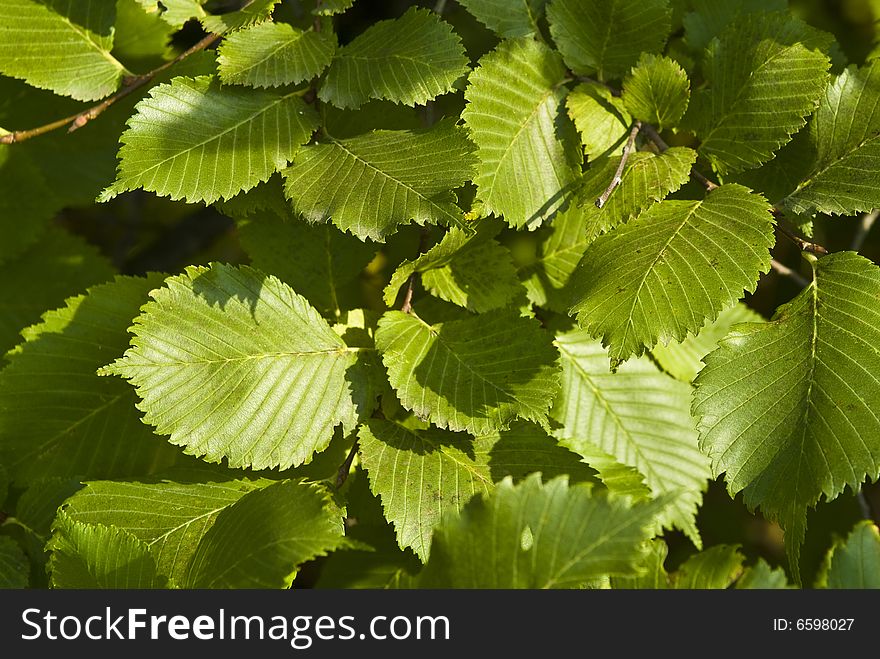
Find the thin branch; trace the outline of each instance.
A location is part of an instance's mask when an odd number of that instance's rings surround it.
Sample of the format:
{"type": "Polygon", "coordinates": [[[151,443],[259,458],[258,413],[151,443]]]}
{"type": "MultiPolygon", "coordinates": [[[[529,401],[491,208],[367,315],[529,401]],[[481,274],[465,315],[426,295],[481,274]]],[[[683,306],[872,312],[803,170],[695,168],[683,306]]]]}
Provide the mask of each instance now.
{"type": "Polygon", "coordinates": [[[13,132],[0,136],[0,144],[12,144],[24,141],[69,125],[68,132],[72,132],[84,126],[89,122],[99,116],[116,102],[126,97],[152,80],[161,73],[195,53],[207,48],[216,42],[222,35],[213,33],[206,36],[194,45],[170,61],[145,74],[129,78],[125,86],[111,96],[94,106],[78,113],[46,124],[35,128],[13,132]]]}
{"type": "Polygon", "coordinates": [[[857,494],[857,500],[859,504],[860,510],[863,518],[869,520],[874,521],[872,508],[868,499],[863,489],[860,488],[857,494]]]}
{"type": "Polygon", "coordinates": [[[798,246],[803,251],[818,255],[824,255],[828,254],[828,250],[820,244],[808,241],[802,238],[786,225],[786,221],[780,210],[773,209],[773,213],[778,220],[777,225],[781,233],[798,246]]]}
{"type": "Polygon", "coordinates": [[[802,288],[806,287],[809,283],[808,280],[798,273],[775,259],[771,259],[771,268],[782,276],[788,277],[802,288]]]}
{"type": "Polygon", "coordinates": [[[438,14],[438,15],[442,15],[446,8],[447,0],[437,0],[434,7],[434,12],[438,14]]]}
{"type": "Polygon", "coordinates": [[[358,440],[355,440],[345,460],[338,470],[335,482],[335,486],[337,490],[343,486],[347,479],[349,474],[355,457],[359,448],[359,444],[358,440]]]}
{"type": "MultiPolygon", "coordinates": [[[[662,138],[654,127],[649,124],[643,124],[642,130],[651,142],[653,142],[661,152],[667,151],[670,147],[662,138]]],[[[699,171],[692,167],[690,174],[693,178],[703,185],[708,193],[720,186],[709,179],[699,171]]]]}
{"type": "Polygon", "coordinates": [[[857,252],[861,249],[873,225],[880,214],[880,209],[875,209],[869,213],[863,214],[851,243],[850,249],[857,252]]]}
{"type": "Polygon", "coordinates": [[[623,150],[621,159],[613,178],[606,189],[595,201],[595,206],[600,209],[605,205],[608,199],[615,189],[621,184],[623,171],[632,152],[633,152],[636,138],[642,126],[641,121],[636,120],[633,125],[626,143],[623,150]]]}
{"type": "Polygon", "coordinates": [[[412,301],[414,285],[414,282],[416,274],[414,273],[409,276],[407,283],[407,287],[401,307],[401,311],[408,314],[412,313],[412,301]]]}

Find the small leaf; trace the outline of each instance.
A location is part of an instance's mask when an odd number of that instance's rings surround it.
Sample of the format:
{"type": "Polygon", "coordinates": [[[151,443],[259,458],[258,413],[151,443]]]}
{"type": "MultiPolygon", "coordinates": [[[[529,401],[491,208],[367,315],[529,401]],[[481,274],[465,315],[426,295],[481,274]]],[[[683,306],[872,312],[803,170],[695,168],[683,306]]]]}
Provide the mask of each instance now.
{"type": "Polygon", "coordinates": [[[786,207],[793,212],[813,215],[818,212],[845,215],[870,211],[876,206],[880,206],[876,173],[880,165],[880,119],[874,111],[880,99],[880,62],[874,61],[860,69],[849,67],[829,85],[810,124],[808,147],[812,152],[811,166],[795,190],[783,200],[786,207]]]}
{"type": "Polygon", "coordinates": [[[655,125],[661,129],[673,127],[678,123],[687,109],[690,93],[690,85],[686,74],[679,64],[668,57],[656,56],[645,53],[641,56],[637,65],[623,83],[622,97],[624,104],[631,115],[636,118],[655,125]]]}
{"type": "Polygon", "coordinates": [[[442,121],[430,129],[417,131],[396,131],[378,130],[359,137],[340,139],[327,135],[327,141],[303,148],[290,168],[285,170],[285,192],[297,211],[311,222],[333,221],[336,226],[361,238],[383,242],[402,225],[412,220],[419,224],[440,223],[454,225],[463,223],[462,211],[456,206],[453,190],[471,178],[473,171],[473,148],[464,131],[449,121],[442,121]],[[345,186],[327,185],[338,176],[345,176],[348,182],[345,186]]]}
{"type": "Polygon", "coordinates": [[[49,564],[50,584],[53,588],[152,589],[170,587],[167,578],[158,574],[155,560],[151,554],[148,545],[126,530],[102,525],[89,525],[73,520],[62,511],[55,523],[53,536],[47,546],[51,554],[49,564]]]}
{"type": "Polygon", "coordinates": [[[221,80],[227,84],[240,84],[255,87],[276,87],[305,81],[317,76],[329,65],[337,46],[336,37],[332,32],[301,31],[287,24],[268,21],[233,33],[224,39],[218,50],[218,70],[221,80]]]}
{"type": "Polygon", "coordinates": [[[535,228],[561,207],[564,192],[576,181],[581,158],[571,135],[557,135],[557,125],[565,116],[559,114],[566,92],[562,86],[566,73],[559,57],[545,45],[530,39],[504,41],[496,50],[482,58],[479,66],[470,77],[465,96],[467,104],[462,116],[478,149],[477,153],[480,163],[474,182],[477,187],[477,200],[483,204],[486,212],[502,217],[513,227],[535,228]]]}
{"type": "Polygon", "coordinates": [[[420,588],[572,588],[604,575],[634,574],[644,554],[643,546],[654,517],[663,504],[655,502],[630,506],[626,501],[602,496],[587,484],[569,485],[564,476],[542,484],[538,474],[515,486],[508,478],[498,484],[492,496],[475,498],[457,517],[451,517],[435,530],[431,557],[420,577],[420,588]],[[525,530],[530,532],[531,541],[522,546],[525,530]]]}
{"type": "Polygon", "coordinates": [[[207,0],[136,0],[148,13],[157,13],[164,21],[177,28],[181,27],[189,20],[193,18],[201,19],[207,15],[202,6],[207,0]]]}
{"type": "Polygon", "coordinates": [[[551,34],[569,68],[577,75],[590,75],[596,72],[601,80],[616,78],[627,72],[643,52],[652,53],[660,51],[670,31],[670,12],[666,0],[551,0],[547,7],[547,16],[551,34]]]}
{"type": "Polygon", "coordinates": [[[246,267],[236,268],[215,263],[211,268],[190,266],[184,274],[166,279],[165,286],[150,293],[153,298],[134,321],[132,346],[123,357],[101,371],[129,379],[143,400],[138,406],[146,413],[144,419],[173,444],[185,447],[185,452],[216,463],[225,458],[231,467],[286,468],[310,462],[314,453],[327,447],[338,424],[353,426],[358,417],[354,398],[358,397],[357,348],[348,348],[306,300],[275,278],[246,267]]]}
{"type": "Polygon", "coordinates": [[[458,0],[460,4],[489,29],[503,38],[524,37],[539,33],[538,22],[543,14],[544,6],[548,0],[458,0]]]}
{"type": "Polygon", "coordinates": [[[873,522],[866,520],[859,523],[845,540],[837,542],[829,552],[819,576],[817,586],[832,589],[880,589],[880,532],[873,522]]]}
{"type": "Polygon", "coordinates": [[[630,131],[632,119],[620,97],[615,97],[607,87],[598,83],[584,82],[575,87],[567,96],[566,105],[569,115],[580,134],[585,154],[589,161],[604,155],[610,155],[611,151],[623,145],[630,131]]]}
{"type": "Polygon", "coordinates": [[[467,58],[460,39],[448,24],[441,20],[436,13],[420,8],[410,8],[401,18],[374,23],[350,43],[339,49],[319,91],[320,99],[341,108],[358,107],[373,97],[407,105],[423,104],[441,95],[453,90],[453,83],[467,72],[467,58]]]}
{"type": "Polygon", "coordinates": [[[201,76],[196,78],[180,77],[150,90],[150,95],[136,105],[136,114],[128,120],[128,129],[122,134],[117,181],[103,192],[98,201],[106,201],[125,191],[141,188],[175,200],[214,202],[221,198],[227,199],[264,181],[288,163],[317,127],[317,117],[295,92],[285,93],[222,87],[211,77],[201,76]]]}
{"type": "Polygon", "coordinates": [[[739,551],[739,546],[723,545],[716,545],[689,558],[672,577],[674,588],[679,589],[727,589],[742,573],[744,557],[739,551]]]}
{"type": "Polygon", "coordinates": [[[772,568],[763,558],[759,558],[756,564],[746,569],[736,583],[736,589],[786,589],[791,587],[788,581],[787,576],[782,568],[772,568]]]}
{"type": "Polygon", "coordinates": [[[126,70],[110,53],[113,45],[113,27],[117,3],[113,0],[78,0],[74,2],[41,2],[34,0],[3,0],[0,4],[0,73],[24,80],[31,85],[82,101],[98,100],[114,92],[126,70]]]}
{"type": "Polygon", "coordinates": [[[380,321],[376,337],[376,345],[388,370],[390,381],[404,406],[440,427],[480,434],[507,427],[515,417],[545,424],[552,398],[557,389],[557,354],[551,343],[550,336],[541,329],[535,320],[521,317],[516,311],[510,310],[482,316],[429,325],[416,316],[395,311],[387,312],[380,321]]]}
{"type": "Polygon", "coordinates": [[[268,19],[275,7],[282,0],[251,0],[242,5],[241,9],[217,15],[207,15],[201,18],[202,27],[208,32],[218,33],[218,34],[241,29],[268,19]]]}

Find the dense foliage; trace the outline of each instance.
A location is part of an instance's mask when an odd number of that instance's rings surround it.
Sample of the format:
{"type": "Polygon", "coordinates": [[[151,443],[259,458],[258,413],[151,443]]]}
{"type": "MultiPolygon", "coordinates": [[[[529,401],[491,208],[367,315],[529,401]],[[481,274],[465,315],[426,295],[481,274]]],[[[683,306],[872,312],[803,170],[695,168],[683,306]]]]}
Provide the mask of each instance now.
{"type": "Polygon", "coordinates": [[[807,2],[732,0],[471,0],[429,3],[334,0],[0,0],[0,389],[0,586],[133,588],[352,587],[530,587],[693,588],[880,587],[880,535],[872,520],[872,485],[880,474],[880,272],[866,238],[880,200],[880,67],[869,50],[844,43],[848,31],[807,2]]]}

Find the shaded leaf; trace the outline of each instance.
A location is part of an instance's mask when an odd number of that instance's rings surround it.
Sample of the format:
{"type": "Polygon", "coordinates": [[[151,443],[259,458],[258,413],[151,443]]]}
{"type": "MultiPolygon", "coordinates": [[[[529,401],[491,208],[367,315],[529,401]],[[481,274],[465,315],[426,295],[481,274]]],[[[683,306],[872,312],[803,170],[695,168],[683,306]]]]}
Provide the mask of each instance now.
{"type": "Polygon", "coordinates": [[[880,589],[880,533],[877,526],[872,521],[866,520],[859,523],[846,539],[838,542],[832,547],[820,572],[817,585],[828,589],[880,589]]]}
{"type": "Polygon", "coordinates": [[[459,0],[459,4],[463,6],[484,25],[502,37],[524,37],[539,33],[538,22],[542,16],[546,0],[459,0]]]}

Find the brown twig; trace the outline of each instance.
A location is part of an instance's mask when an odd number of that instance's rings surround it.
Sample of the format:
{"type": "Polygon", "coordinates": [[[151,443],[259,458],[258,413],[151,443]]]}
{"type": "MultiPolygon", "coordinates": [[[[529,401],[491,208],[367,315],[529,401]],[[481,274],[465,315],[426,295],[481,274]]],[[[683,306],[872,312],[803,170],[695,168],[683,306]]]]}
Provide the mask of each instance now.
{"type": "Polygon", "coordinates": [[[600,209],[607,203],[608,199],[615,189],[621,184],[623,171],[632,152],[633,152],[636,138],[642,126],[641,121],[636,120],[633,125],[626,143],[623,150],[621,159],[613,178],[606,189],[595,201],[595,206],[600,209]]]}
{"type": "MultiPolygon", "coordinates": [[[[662,138],[654,127],[649,124],[643,124],[642,130],[650,141],[654,143],[661,152],[667,151],[670,147],[662,138]]],[[[692,167],[690,174],[693,178],[703,185],[709,193],[720,186],[709,179],[699,171],[692,167]]]]}
{"type": "Polygon", "coordinates": [[[820,244],[808,241],[802,238],[786,225],[786,220],[780,211],[774,208],[773,213],[778,220],[777,225],[781,233],[798,246],[802,251],[811,253],[817,255],[824,255],[828,254],[828,250],[820,244]]]}
{"type": "Polygon", "coordinates": [[[0,136],[0,144],[12,144],[24,141],[69,125],[68,132],[72,132],[84,126],[89,122],[97,117],[118,101],[126,97],[152,80],[159,74],[195,53],[200,51],[214,44],[222,35],[213,33],[206,36],[194,45],[170,61],[145,74],[129,78],[125,86],[112,95],[96,105],[73,115],[31,129],[16,131],[0,136]]]}
{"type": "Polygon", "coordinates": [[[335,486],[337,490],[343,486],[347,479],[349,474],[355,457],[359,448],[359,444],[358,440],[355,440],[345,460],[338,470],[335,482],[335,486]]]}

